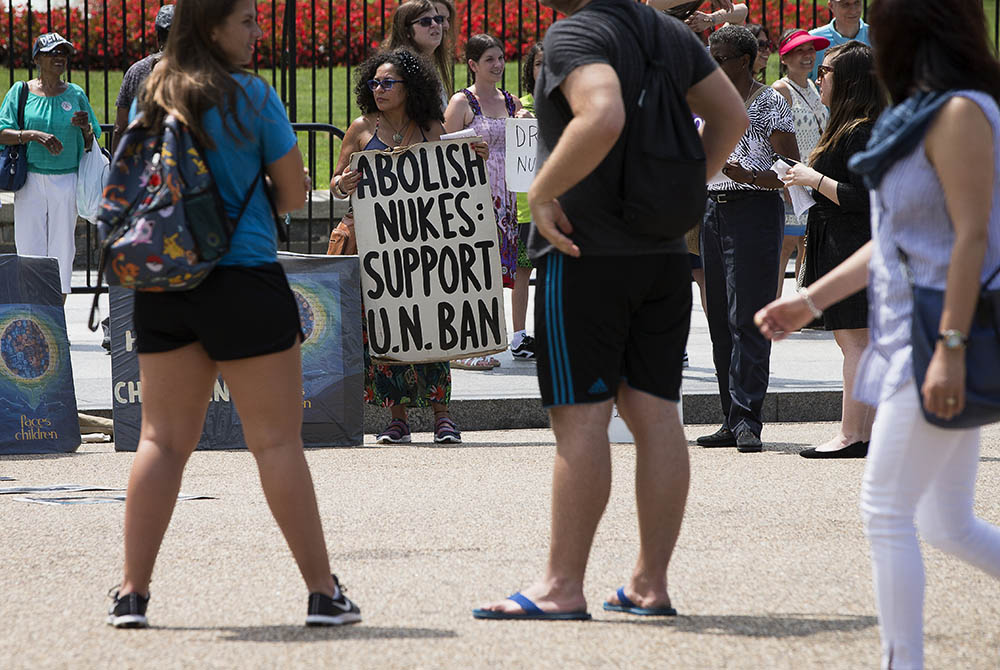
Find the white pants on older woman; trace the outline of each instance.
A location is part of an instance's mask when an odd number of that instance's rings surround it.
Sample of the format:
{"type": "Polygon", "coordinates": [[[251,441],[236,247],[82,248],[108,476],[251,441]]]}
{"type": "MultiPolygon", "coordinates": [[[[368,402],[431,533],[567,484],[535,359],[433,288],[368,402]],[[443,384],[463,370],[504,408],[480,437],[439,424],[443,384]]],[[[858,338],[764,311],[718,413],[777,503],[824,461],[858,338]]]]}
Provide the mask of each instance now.
{"type": "Polygon", "coordinates": [[[54,257],[58,260],[62,293],[67,294],[71,292],[72,269],[75,252],[75,235],[77,216],[77,202],[76,197],[77,173],[54,175],[29,172],[24,186],[16,192],[14,200],[15,246],[18,254],[25,255],[54,257]]]}
{"type": "Polygon", "coordinates": [[[924,420],[915,383],[911,381],[879,405],[874,423],[862,489],[861,510],[870,542],[882,644],[882,667],[899,670],[923,667],[923,617],[924,573],[917,533],[926,541],[1000,579],[1000,528],[975,517],[973,510],[974,489],[979,458],[979,429],[958,430],[938,428],[924,420]]]}

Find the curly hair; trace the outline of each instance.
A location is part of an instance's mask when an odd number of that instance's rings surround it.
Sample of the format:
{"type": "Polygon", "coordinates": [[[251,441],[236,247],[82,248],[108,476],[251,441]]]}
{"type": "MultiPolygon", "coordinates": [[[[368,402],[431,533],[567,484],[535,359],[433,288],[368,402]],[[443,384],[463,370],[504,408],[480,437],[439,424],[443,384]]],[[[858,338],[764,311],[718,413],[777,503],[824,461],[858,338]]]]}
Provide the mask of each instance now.
{"type": "Polygon", "coordinates": [[[392,51],[380,51],[360,65],[357,70],[355,89],[357,103],[363,114],[370,114],[378,111],[373,92],[369,89],[367,81],[373,79],[378,68],[387,63],[392,64],[405,79],[406,100],[405,104],[406,114],[422,128],[428,128],[431,121],[443,122],[443,115],[441,105],[441,83],[430,64],[423,58],[406,49],[399,49],[392,51]]]}
{"type": "Polygon", "coordinates": [[[726,44],[734,48],[738,56],[746,54],[749,58],[748,68],[752,77],[758,48],[757,41],[753,34],[745,27],[728,24],[712,33],[709,39],[710,45],[721,44],[726,44]]]}
{"type": "Polygon", "coordinates": [[[534,72],[534,62],[536,57],[539,53],[543,53],[543,46],[541,42],[536,42],[526,53],[522,61],[522,84],[527,93],[533,95],[536,83],[534,72]]]}

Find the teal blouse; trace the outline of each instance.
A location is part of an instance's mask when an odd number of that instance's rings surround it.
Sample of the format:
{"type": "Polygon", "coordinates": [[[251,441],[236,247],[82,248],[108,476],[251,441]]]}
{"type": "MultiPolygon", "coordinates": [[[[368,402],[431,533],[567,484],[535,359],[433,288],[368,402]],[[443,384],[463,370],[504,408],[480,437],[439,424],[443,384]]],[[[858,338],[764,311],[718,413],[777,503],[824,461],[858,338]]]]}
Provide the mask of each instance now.
{"type": "MultiPolygon", "coordinates": [[[[76,172],[85,149],[82,130],[71,125],[72,116],[77,111],[87,111],[96,137],[100,137],[100,127],[86,94],[80,86],[70,83],[61,95],[46,97],[29,92],[24,113],[25,125],[24,130],[37,130],[55,135],[63,143],[63,150],[57,155],[53,155],[38,142],[29,142],[27,154],[29,171],[41,174],[67,174],[76,172]]],[[[18,129],[17,118],[17,101],[20,85],[16,84],[8,90],[0,109],[0,129],[18,129]]]]}

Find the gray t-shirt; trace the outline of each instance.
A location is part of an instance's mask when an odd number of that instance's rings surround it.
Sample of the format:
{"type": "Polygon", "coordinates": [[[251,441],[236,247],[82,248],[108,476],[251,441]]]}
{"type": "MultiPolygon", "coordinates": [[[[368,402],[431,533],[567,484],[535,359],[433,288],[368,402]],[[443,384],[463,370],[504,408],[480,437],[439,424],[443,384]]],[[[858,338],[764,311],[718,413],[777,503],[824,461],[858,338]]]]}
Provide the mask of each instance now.
{"type": "Polygon", "coordinates": [[[123,78],[115,106],[119,108],[129,109],[141,86],[163,54],[159,52],[150,55],[134,63],[126,72],[123,78]]]}
{"type": "MultiPolygon", "coordinates": [[[[573,115],[559,87],[572,71],[587,64],[606,63],[614,67],[620,81],[627,110],[637,99],[645,66],[645,56],[636,41],[636,34],[626,22],[636,16],[633,11],[650,13],[667,33],[661,41],[668,46],[674,89],[683,93],[714,71],[717,66],[693,32],[684,23],[629,0],[593,0],[576,13],[553,24],[544,38],[544,60],[534,93],[539,129],[538,159],[541,164],[548,157],[573,115]],[[608,8],[623,15],[624,22],[608,17],[608,8]]],[[[625,160],[626,130],[609,153],[595,170],[557,199],[574,228],[570,236],[586,256],[619,256],[667,253],[687,253],[683,238],[672,240],[638,234],[625,223],[623,216],[623,169],[625,160]]],[[[554,248],[532,227],[529,242],[529,255],[536,260],[554,248]]],[[[671,193],[663,193],[664,216],[669,216],[671,193]]]]}

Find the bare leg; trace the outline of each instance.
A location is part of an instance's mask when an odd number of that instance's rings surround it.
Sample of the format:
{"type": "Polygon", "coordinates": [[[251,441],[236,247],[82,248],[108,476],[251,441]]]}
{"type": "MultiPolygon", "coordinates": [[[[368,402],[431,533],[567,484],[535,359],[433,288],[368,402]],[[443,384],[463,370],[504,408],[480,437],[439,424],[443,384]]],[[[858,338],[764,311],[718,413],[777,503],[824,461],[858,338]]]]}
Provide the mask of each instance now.
{"type": "Polygon", "coordinates": [[[181,483],[184,466],[200,437],[216,373],[215,363],[210,360],[200,344],[196,343],[169,352],[139,355],[140,377],[142,393],[142,423],[139,443],[132,467],[127,491],[124,528],[125,550],[124,576],[121,589],[122,594],[137,592],[146,596],[157,554],[172,514],[181,483]]]}
{"type": "Polygon", "coordinates": [[[281,352],[232,361],[219,362],[218,366],[230,389],[233,400],[244,426],[244,433],[248,447],[256,459],[262,486],[271,511],[291,550],[310,593],[318,592],[333,597],[334,586],[313,484],[304,453],[301,437],[302,413],[302,386],[300,348],[297,342],[292,348],[281,352]]]}
{"type": "Polygon", "coordinates": [[[512,324],[515,332],[525,330],[526,326],[526,316],[528,305],[530,277],[533,268],[527,268],[517,267],[515,278],[515,284],[512,293],[512,324]]]}
{"type": "MultiPolygon", "coordinates": [[[[636,440],[636,493],[640,538],[639,556],[630,581],[625,589],[627,597],[641,607],[650,608],[671,606],[667,585],[667,568],[678,537],[685,508],[690,476],[687,443],[681,427],[676,404],[621,384],[618,394],[618,409],[636,440]]],[[[616,594],[608,599],[618,605],[616,594]]]]}
{"type": "Polygon", "coordinates": [[[851,392],[853,388],[858,365],[862,354],[868,343],[869,333],[867,328],[861,329],[843,329],[833,331],[836,340],[844,355],[843,370],[843,386],[842,419],[840,432],[829,441],[816,447],[816,451],[832,451],[840,449],[856,442],[864,442],[870,439],[875,409],[854,399],[851,392]]]}
{"type": "Polygon", "coordinates": [[[398,419],[406,422],[408,417],[407,408],[405,405],[394,405],[389,408],[390,410],[390,414],[392,419],[398,419]]]}
{"type": "MultiPolygon", "coordinates": [[[[779,275],[777,297],[781,298],[783,287],[787,265],[792,253],[802,241],[802,237],[796,236],[785,235],[783,239],[779,263],[779,275]]],[[[796,260],[796,270],[800,262],[796,260]]],[[[802,254],[800,253],[799,259],[802,254]]]]}
{"type": "MultiPolygon", "coordinates": [[[[546,573],[542,579],[522,592],[544,611],[578,611],[587,608],[583,590],[583,582],[592,541],[609,496],[611,481],[610,448],[607,435],[612,403],[610,400],[601,403],[555,407],[549,412],[557,443],[557,453],[554,467],[551,545],[546,573]]],[[[521,609],[514,601],[506,600],[485,605],[483,609],[498,611],[517,612],[521,609]]]]}
{"type": "Polygon", "coordinates": [[[692,278],[699,287],[699,293],[703,312],[707,313],[707,304],[705,284],[705,273],[703,268],[691,269],[692,278]]]}
{"type": "Polygon", "coordinates": [[[800,273],[801,267],[804,260],[805,252],[805,236],[799,236],[796,248],[795,276],[798,277],[800,273]]]}

